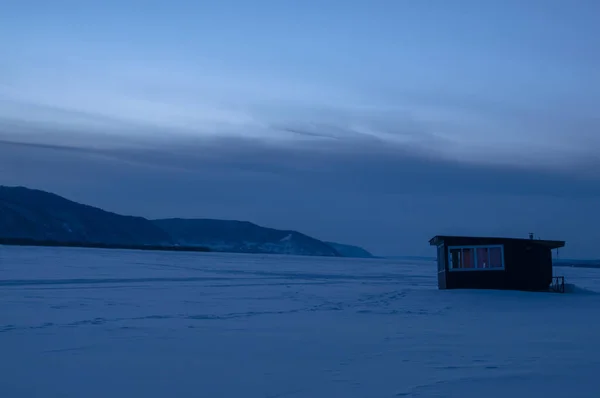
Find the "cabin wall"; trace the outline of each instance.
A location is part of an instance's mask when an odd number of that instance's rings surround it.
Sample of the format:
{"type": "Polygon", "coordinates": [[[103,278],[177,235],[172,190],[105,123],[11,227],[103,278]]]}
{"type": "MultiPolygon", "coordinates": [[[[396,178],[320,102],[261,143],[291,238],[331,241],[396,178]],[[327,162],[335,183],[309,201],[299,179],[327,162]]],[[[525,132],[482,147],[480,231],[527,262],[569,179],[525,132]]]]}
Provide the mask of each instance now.
{"type": "Polygon", "coordinates": [[[505,271],[500,270],[496,271],[487,270],[485,271],[467,271],[463,272],[449,271],[446,275],[446,287],[449,289],[507,289],[507,276],[505,271]]]}
{"type": "Polygon", "coordinates": [[[447,251],[445,245],[439,245],[437,248],[438,281],[438,289],[446,289],[446,275],[447,269],[446,265],[447,261],[447,251]]]}
{"type": "MultiPolygon", "coordinates": [[[[461,238],[444,241],[444,252],[444,288],[451,289],[502,289],[525,290],[546,290],[552,282],[552,263],[551,250],[547,248],[528,241],[510,241],[482,239],[470,239],[461,238]],[[483,270],[451,271],[449,267],[448,246],[481,246],[483,245],[503,245],[504,263],[504,270],[483,270]]],[[[438,285],[441,289],[440,274],[438,270],[438,285]]],[[[440,257],[438,253],[438,264],[440,257]]]]}
{"type": "Polygon", "coordinates": [[[505,255],[505,260],[507,265],[508,287],[521,290],[544,290],[548,288],[551,283],[552,277],[552,264],[551,249],[533,244],[524,243],[518,245],[516,244],[510,245],[510,250],[505,255]]]}

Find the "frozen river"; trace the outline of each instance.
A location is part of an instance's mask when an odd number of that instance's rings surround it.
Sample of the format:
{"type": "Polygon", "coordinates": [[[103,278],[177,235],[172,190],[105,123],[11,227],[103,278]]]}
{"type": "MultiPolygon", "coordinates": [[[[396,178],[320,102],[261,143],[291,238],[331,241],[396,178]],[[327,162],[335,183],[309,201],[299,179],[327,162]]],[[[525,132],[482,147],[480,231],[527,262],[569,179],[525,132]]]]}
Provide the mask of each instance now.
{"type": "Polygon", "coordinates": [[[438,291],[436,284],[436,267],[434,262],[344,259],[281,256],[12,247],[0,247],[0,397],[89,397],[203,397],[284,398],[313,397],[458,397],[462,398],[527,397],[600,397],[600,270],[557,268],[578,291],[570,294],[481,291],[438,291]]]}

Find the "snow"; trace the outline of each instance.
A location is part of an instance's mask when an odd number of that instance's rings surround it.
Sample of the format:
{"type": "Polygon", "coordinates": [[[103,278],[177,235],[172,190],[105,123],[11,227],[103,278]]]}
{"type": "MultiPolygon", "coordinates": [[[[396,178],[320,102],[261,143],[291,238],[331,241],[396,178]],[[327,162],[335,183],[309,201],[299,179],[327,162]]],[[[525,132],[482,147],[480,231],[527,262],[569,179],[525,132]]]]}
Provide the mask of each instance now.
{"type": "Polygon", "coordinates": [[[573,293],[565,294],[459,290],[439,291],[436,286],[436,266],[431,261],[297,257],[293,256],[155,252],[54,248],[0,247],[0,397],[8,397],[262,397],[477,397],[599,397],[600,388],[600,269],[556,268],[555,273],[565,275],[573,293]]]}
{"type": "Polygon", "coordinates": [[[284,237],[285,238],[280,239],[280,242],[290,241],[292,238],[292,234],[289,234],[284,237]]]}

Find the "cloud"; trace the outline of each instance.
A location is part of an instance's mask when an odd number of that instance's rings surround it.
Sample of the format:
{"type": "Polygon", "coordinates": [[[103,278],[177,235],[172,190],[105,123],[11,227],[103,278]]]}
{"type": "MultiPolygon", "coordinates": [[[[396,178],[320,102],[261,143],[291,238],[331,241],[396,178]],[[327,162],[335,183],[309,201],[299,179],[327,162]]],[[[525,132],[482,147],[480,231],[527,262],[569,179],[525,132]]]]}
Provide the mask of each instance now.
{"type": "MultiPolygon", "coordinates": [[[[16,140],[14,135],[0,142],[0,183],[8,185],[24,185],[57,192],[73,199],[123,213],[154,217],[182,216],[244,219],[279,228],[295,228],[324,239],[361,244],[381,254],[404,253],[427,253],[427,238],[436,233],[469,233],[525,236],[531,230],[543,236],[576,240],[574,248],[579,253],[592,253],[595,246],[585,240],[588,233],[600,220],[593,212],[600,194],[600,176],[596,173],[582,174],[578,167],[564,168],[559,172],[547,169],[470,163],[445,158],[435,149],[442,145],[421,145],[435,139],[391,142],[362,134],[347,134],[345,139],[334,139],[310,135],[304,139],[275,141],[267,139],[235,137],[186,137],[138,140],[133,144],[117,146],[97,145],[104,138],[97,136],[87,145],[84,141],[52,143],[52,136],[34,141],[16,140]]],[[[597,160],[591,167],[600,170],[597,160]]]]}
{"type": "Polygon", "coordinates": [[[249,6],[248,12],[231,15],[229,6],[151,9],[144,13],[115,1],[97,9],[48,7],[47,12],[31,14],[26,6],[7,9],[9,18],[0,27],[0,46],[6,62],[0,64],[0,183],[38,187],[116,211],[147,216],[199,216],[246,219],[282,228],[297,228],[322,238],[364,244],[380,252],[409,252],[425,246],[430,234],[461,232],[525,235],[532,230],[580,242],[575,251],[592,252],[596,244],[587,238],[600,222],[596,207],[600,182],[600,121],[595,114],[600,92],[593,12],[571,7],[540,10],[515,3],[499,11],[484,5],[466,15],[459,7],[397,6],[397,12],[349,3],[341,16],[335,7],[314,12],[312,4],[302,8],[249,6]],[[60,23],[65,17],[82,24],[60,23]]]}
{"type": "Polygon", "coordinates": [[[597,195],[600,190],[600,160],[592,156],[566,164],[556,159],[555,167],[507,162],[503,164],[471,158],[457,159],[448,155],[446,148],[453,143],[445,139],[419,130],[417,126],[399,119],[395,124],[385,120],[371,126],[376,131],[385,132],[387,137],[359,128],[353,129],[327,122],[269,126],[274,133],[290,134],[287,139],[273,140],[268,137],[236,135],[210,136],[190,136],[166,133],[142,136],[135,140],[127,140],[120,136],[88,133],[85,137],[67,130],[52,130],[47,126],[32,128],[29,134],[15,133],[11,126],[0,126],[0,145],[6,150],[25,150],[29,147],[41,150],[99,157],[115,162],[143,167],[199,174],[211,174],[253,172],[279,176],[285,181],[297,181],[300,185],[365,190],[369,192],[406,194],[415,193],[455,193],[460,192],[562,196],[597,195]]]}

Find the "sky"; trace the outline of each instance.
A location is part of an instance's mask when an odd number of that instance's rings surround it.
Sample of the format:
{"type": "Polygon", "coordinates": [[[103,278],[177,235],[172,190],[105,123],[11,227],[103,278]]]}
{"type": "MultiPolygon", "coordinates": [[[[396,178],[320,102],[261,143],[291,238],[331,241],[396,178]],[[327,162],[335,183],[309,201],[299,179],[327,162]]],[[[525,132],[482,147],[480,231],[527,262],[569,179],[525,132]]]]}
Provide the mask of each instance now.
{"type": "Polygon", "coordinates": [[[525,237],[530,231],[542,238],[567,240],[564,255],[576,258],[600,257],[597,241],[600,212],[600,118],[596,109],[600,101],[600,2],[583,0],[477,1],[308,0],[130,1],[3,0],[0,25],[0,183],[48,190],[111,211],[148,217],[179,217],[241,219],[272,227],[298,230],[318,238],[360,245],[379,255],[435,255],[427,240],[438,233],[525,237]]]}

